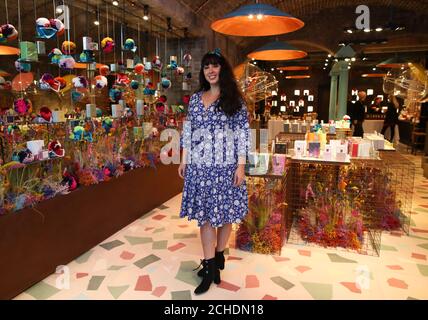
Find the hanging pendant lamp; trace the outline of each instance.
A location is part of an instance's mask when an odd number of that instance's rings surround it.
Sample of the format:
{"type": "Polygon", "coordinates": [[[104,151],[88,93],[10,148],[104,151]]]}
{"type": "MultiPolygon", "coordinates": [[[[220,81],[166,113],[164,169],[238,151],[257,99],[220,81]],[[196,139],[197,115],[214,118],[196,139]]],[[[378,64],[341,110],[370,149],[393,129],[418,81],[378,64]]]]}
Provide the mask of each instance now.
{"type": "Polygon", "coordinates": [[[278,60],[290,60],[299,59],[307,56],[306,52],[298,49],[285,42],[275,41],[277,42],[272,42],[265,45],[248,54],[247,57],[251,59],[260,60],[267,60],[271,61],[278,60]]]}
{"type": "Polygon", "coordinates": [[[383,68],[401,68],[407,66],[407,65],[410,61],[407,59],[395,56],[396,57],[390,58],[376,65],[376,67],[383,68]]]}
{"type": "Polygon", "coordinates": [[[278,67],[277,70],[288,71],[304,71],[309,70],[309,66],[284,66],[282,67],[278,67]]]}
{"type": "Polygon", "coordinates": [[[20,54],[20,50],[17,48],[9,46],[0,45],[0,55],[18,55],[20,54]]]}
{"type": "Polygon", "coordinates": [[[296,31],[304,26],[304,22],[268,4],[260,4],[259,3],[242,6],[236,10],[227,14],[222,18],[213,22],[210,27],[215,31],[223,34],[235,36],[269,36],[282,34],[296,31]]]}

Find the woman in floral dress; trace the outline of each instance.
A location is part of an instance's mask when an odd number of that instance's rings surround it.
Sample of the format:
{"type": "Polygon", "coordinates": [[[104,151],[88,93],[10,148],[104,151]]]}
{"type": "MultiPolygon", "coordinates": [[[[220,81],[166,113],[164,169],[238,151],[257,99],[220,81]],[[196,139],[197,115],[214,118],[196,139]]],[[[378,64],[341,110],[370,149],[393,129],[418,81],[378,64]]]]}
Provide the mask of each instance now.
{"type": "Polygon", "coordinates": [[[204,55],[199,76],[200,88],[191,98],[181,141],[183,149],[182,159],[179,168],[179,175],[185,179],[180,217],[186,217],[190,220],[197,220],[200,232],[204,256],[202,261],[203,269],[197,273],[202,277],[202,282],[195,290],[195,294],[201,294],[208,290],[212,282],[220,283],[220,270],[224,270],[224,251],[228,243],[233,223],[240,223],[248,211],[248,196],[245,180],[245,164],[250,142],[250,134],[247,110],[230,65],[217,49],[204,55]]]}

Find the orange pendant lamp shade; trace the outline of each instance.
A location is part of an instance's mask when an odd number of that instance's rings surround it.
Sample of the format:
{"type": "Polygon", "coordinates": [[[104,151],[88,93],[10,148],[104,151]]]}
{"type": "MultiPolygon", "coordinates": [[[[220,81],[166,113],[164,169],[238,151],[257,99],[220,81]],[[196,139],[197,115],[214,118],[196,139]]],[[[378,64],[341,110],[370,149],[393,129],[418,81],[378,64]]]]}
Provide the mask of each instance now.
{"type": "Polygon", "coordinates": [[[366,78],[382,78],[386,76],[388,74],[382,73],[365,73],[367,74],[362,74],[361,77],[366,78]]]}
{"type": "Polygon", "coordinates": [[[309,66],[285,66],[283,67],[278,67],[277,70],[290,71],[304,71],[309,70],[309,66]]]}
{"type": "Polygon", "coordinates": [[[304,22],[270,5],[264,4],[251,4],[242,6],[236,10],[227,14],[221,19],[215,21],[211,24],[211,28],[215,31],[223,34],[235,36],[269,36],[282,34],[296,31],[304,26],[304,22]]]}
{"type": "Polygon", "coordinates": [[[378,64],[376,67],[383,68],[399,68],[407,66],[407,65],[409,61],[405,59],[398,57],[392,57],[394,58],[390,58],[378,64]]]}
{"type": "Polygon", "coordinates": [[[251,59],[260,60],[276,61],[277,60],[291,60],[303,58],[307,56],[307,53],[292,46],[284,42],[273,42],[269,43],[250,53],[247,57],[251,59]]]}
{"type": "Polygon", "coordinates": [[[0,55],[18,55],[20,54],[20,50],[17,48],[9,46],[0,45],[0,55]]]}
{"type": "Polygon", "coordinates": [[[312,77],[309,75],[289,75],[291,76],[286,76],[286,79],[308,79],[312,77]]]}

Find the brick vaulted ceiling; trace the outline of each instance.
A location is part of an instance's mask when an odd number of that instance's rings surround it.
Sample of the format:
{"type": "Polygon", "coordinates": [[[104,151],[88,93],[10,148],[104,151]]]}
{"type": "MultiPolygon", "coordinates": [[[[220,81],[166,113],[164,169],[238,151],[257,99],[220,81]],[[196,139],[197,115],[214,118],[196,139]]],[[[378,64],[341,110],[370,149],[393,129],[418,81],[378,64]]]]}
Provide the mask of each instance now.
{"type": "MultiPolygon", "coordinates": [[[[320,57],[338,51],[340,42],[367,42],[367,45],[353,45],[356,52],[376,55],[379,60],[383,55],[399,52],[428,52],[428,0],[367,0],[363,1],[349,0],[260,0],[259,3],[268,3],[304,21],[306,26],[295,32],[275,37],[225,37],[218,34],[218,38],[226,38],[235,43],[243,55],[266,43],[277,39],[286,41],[309,53],[309,63],[313,60],[317,63],[321,62],[320,57]],[[366,4],[370,9],[371,27],[391,23],[404,26],[405,30],[396,32],[392,31],[348,34],[344,32],[345,28],[354,26],[356,17],[355,9],[358,4],[366,4]],[[382,44],[370,44],[370,40],[387,40],[382,44]]],[[[121,5],[125,3],[127,13],[124,18],[128,25],[135,28],[137,23],[141,23],[141,30],[148,30],[154,34],[165,35],[166,16],[172,16],[173,31],[168,33],[168,37],[184,37],[183,29],[188,27],[188,35],[197,37],[206,36],[213,33],[209,27],[212,22],[222,17],[227,13],[236,9],[242,5],[257,2],[252,0],[120,0],[121,5]],[[152,17],[149,23],[145,23],[141,20],[144,4],[150,5],[152,17]]],[[[52,2],[60,3],[64,0],[21,0],[23,30],[29,35],[33,35],[34,23],[33,4],[37,6],[38,14],[48,10],[52,13],[52,2]]],[[[91,13],[85,14],[91,18],[95,16],[94,9],[98,7],[102,16],[101,35],[106,34],[104,22],[107,2],[112,9],[111,0],[65,0],[84,11],[89,3],[91,13]]],[[[9,19],[16,22],[16,0],[6,0],[9,4],[9,19]]],[[[0,24],[5,20],[4,1],[0,0],[0,24]]],[[[116,9],[116,24],[123,19],[120,9],[116,9]]],[[[82,16],[71,20],[83,22],[85,28],[86,17],[82,16]]],[[[74,31],[85,33],[84,27],[74,31]]]]}
{"type": "MultiPolygon", "coordinates": [[[[258,2],[270,4],[304,21],[305,27],[292,33],[274,37],[227,37],[238,44],[245,52],[249,52],[267,42],[273,41],[277,39],[286,41],[310,53],[309,59],[328,53],[335,53],[339,48],[339,42],[358,42],[362,40],[367,43],[377,40],[384,40],[388,41],[382,44],[352,45],[357,52],[376,54],[380,58],[382,54],[400,52],[428,52],[428,0],[367,0],[363,1],[347,0],[264,0],[258,2]],[[370,9],[370,16],[371,28],[388,24],[403,25],[406,30],[348,34],[344,32],[345,28],[355,26],[356,15],[355,10],[359,4],[366,4],[370,9]]],[[[176,0],[192,10],[197,14],[204,17],[211,22],[221,18],[225,14],[238,8],[242,5],[254,3],[256,1],[242,0],[225,1],[209,0],[176,0]]]]}

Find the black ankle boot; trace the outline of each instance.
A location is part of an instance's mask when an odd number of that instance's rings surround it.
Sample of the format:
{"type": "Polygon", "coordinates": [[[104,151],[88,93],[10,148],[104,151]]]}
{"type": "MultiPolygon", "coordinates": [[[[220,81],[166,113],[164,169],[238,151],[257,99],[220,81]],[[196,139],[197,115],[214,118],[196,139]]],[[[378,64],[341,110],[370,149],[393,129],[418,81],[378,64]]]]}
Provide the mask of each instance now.
{"type": "MultiPolygon", "coordinates": [[[[220,252],[215,251],[215,260],[217,269],[223,270],[224,268],[225,263],[224,250],[220,252]]],[[[203,276],[205,272],[204,268],[200,270],[199,270],[197,274],[199,277],[203,277],[203,276]]],[[[199,267],[195,269],[196,271],[199,267]]],[[[217,281],[216,284],[218,284],[217,281]]]]}
{"type": "Polygon", "coordinates": [[[216,265],[218,269],[223,270],[225,265],[225,263],[224,250],[220,252],[217,252],[216,250],[215,257],[216,261],[216,265]]]}
{"type": "Polygon", "coordinates": [[[203,260],[202,265],[203,263],[203,270],[205,270],[202,281],[199,286],[195,289],[194,293],[196,294],[200,294],[205,293],[209,289],[212,282],[219,283],[220,283],[220,273],[218,269],[216,267],[215,258],[214,258],[207,260],[203,260]]]}

